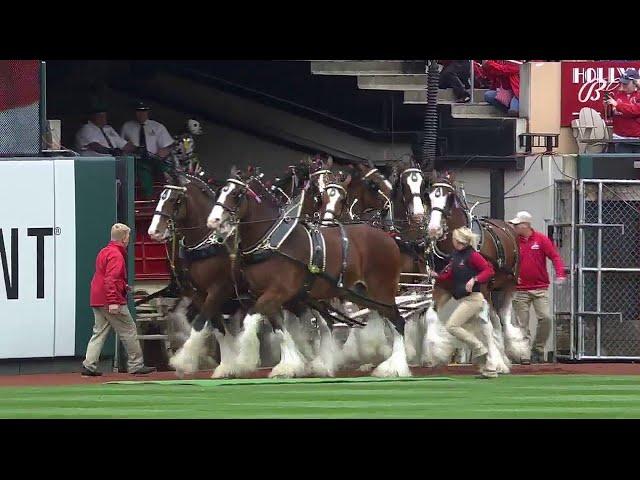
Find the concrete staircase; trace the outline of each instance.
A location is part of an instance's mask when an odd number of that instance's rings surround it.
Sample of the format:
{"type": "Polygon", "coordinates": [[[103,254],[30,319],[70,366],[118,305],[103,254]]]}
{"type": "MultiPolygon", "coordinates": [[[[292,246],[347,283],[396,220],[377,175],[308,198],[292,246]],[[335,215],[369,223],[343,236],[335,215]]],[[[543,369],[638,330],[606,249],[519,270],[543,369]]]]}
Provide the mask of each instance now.
{"type": "MultiPolygon", "coordinates": [[[[439,139],[440,151],[442,155],[463,155],[467,154],[488,155],[511,155],[522,152],[518,140],[519,135],[528,131],[528,121],[523,118],[506,117],[503,111],[484,102],[485,89],[474,89],[471,103],[457,103],[452,89],[440,89],[438,95],[438,109],[440,118],[439,139]]],[[[405,105],[419,105],[427,103],[426,83],[427,79],[425,61],[411,60],[344,60],[340,61],[311,61],[311,73],[319,75],[357,76],[358,89],[403,92],[405,105]]]]}
{"type": "MultiPolygon", "coordinates": [[[[404,104],[427,104],[425,85],[427,80],[425,60],[335,60],[325,61],[311,61],[311,73],[318,75],[330,75],[357,76],[357,84],[359,89],[367,90],[400,91],[404,92],[404,104]]],[[[484,102],[485,89],[474,89],[471,103],[463,104],[457,104],[452,89],[440,89],[438,96],[438,104],[452,104],[451,112],[452,118],[473,118],[477,119],[488,118],[508,118],[498,109],[484,102]]]]}

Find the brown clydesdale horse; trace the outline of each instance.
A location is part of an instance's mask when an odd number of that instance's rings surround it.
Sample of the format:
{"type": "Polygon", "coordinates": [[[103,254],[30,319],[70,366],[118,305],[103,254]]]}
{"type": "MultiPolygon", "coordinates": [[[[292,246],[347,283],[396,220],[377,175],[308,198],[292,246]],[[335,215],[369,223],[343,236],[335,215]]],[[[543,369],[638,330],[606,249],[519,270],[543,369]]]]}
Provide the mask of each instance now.
{"type": "Polygon", "coordinates": [[[426,212],[422,198],[425,187],[422,173],[415,165],[397,163],[392,172],[392,181],[388,180],[375,168],[359,164],[344,171],[332,172],[325,175],[322,184],[315,182],[322,195],[322,204],[320,211],[321,220],[329,225],[335,218],[343,223],[362,220],[391,233],[399,246],[401,254],[401,272],[406,273],[424,273],[426,269],[424,258],[424,248],[419,245],[424,244],[424,220],[426,212]]]}
{"type": "MultiPolygon", "coordinates": [[[[320,228],[321,238],[319,244],[324,244],[323,268],[313,269],[310,261],[316,248],[311,246],[312,234],[317,234],[316,229],[296,222],[295,218],[281,218],[278,207],[259,178],[242,175],[234,167],[208,218],[208,225],[217,235],[228,236],[233,232],[237,241],[231,255],[238,254],[243,273],[256,300],[250,313],[269,319],[276,331],[282,331],[282,307],[291,302],[302,299],[315,301],[339,298],[367,308],[390,320],[395,327],[393,354],[372,373],[381,376],[409,376],[403,337],[404,321],[395,303],[400,273],[400,252],[393,239],[381,230],[362,224],[320,228]],[[294,224],[289,234],[278,241],[274,240],[280,220],[294,224]]],[[[286,349],[287,338],[282,345],[286,349]]]]}
{"type": "MultiPolygon", "coordinates": [[[[151,238],[157,241],[171,243],[171,249],[176,249],[176,238],[180,243],[180,252],[170,252],[169,257],[174,273],[178,280],[181,296],[192,298],[192,304],[198,312],[191,325],[191,337],[171,360],[179,375],[195,372],[202,357],[203,348],[212,326],[219,343],[227,342],[226,355],[221,355],[221,363],[213,374],[214,378],[242,375],[256,368],[257,357],[243,356],[242,349],[250,349],[256,345],[246,345],[246,341],[255,341],[252,331],[256,328],[257,322],[245,324],[244,332],[240,323],[247,306],[247,286],[235,264],[233,275],[232,266],[224,239],[217,237],[206,225],[208,215],[215,203],[217,195],[203,175],[190,175],[173,171],[166,174],[167,184],[161,195],[149,231],[151,238]],[[222,314],[233,315],[234,321],[229,324],[222,321],[222,314]],[[235,346],[229,345],[238,334],[242,334],[235,346]],[[239,302],[235,295],[245,297],[244,302],[239,302]],[[220,332],[231,334],[224,337],[220,332]]],[[[302,305],[291,304],[288,309],[299,317],[307,309],[302,305]]],[[[312,214],[314,205],[308,202],[302,214],[312,214]]],[[[274,195],[270,195],[276,204],[278,200],[274,195]]]]}
{"type": "MultiPolygon", "coordinates": [[[[174,274],[177,279],[182,296],[191,298],[192,304],[198,312],[190,327],[200,333],[207,322],[220,332],[238,334],[239,325],[228,325],[223,322],[223,313],[233,315],[240,306],[234,299],[235,294],[231,276],[231,263],[226,249],[211,232],[206,225],[207,216],[216,199],[216,193],[203,176],[173,172],[165,174],[167,182],[158,202],[148,233],[153,240],[160,242],[169,242],[169,260],[174,274]]],[[[194,355],[186,355],[183,348],[169,361],[180,376],[193,373],[198,370],[200,354],[193,349],[194,355]]],[[[215,376],[228,376],[223,365],[216,370],[215,376]]],[[[204,342],[209,339],[207,334],[198,339],[204,342]]],[[[247,290],[241,285],[240,290],[247,290]]]]}

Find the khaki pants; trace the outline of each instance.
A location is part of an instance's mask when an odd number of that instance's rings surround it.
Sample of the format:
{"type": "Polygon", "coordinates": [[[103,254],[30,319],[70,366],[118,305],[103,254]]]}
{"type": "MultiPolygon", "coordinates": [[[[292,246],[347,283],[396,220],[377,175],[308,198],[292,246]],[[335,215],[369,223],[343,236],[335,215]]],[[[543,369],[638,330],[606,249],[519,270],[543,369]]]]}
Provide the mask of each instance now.
{"type": "Polygon", "coordinates": [[[93,330],[93,334],[87,346],[86,357],[83,363],[84,367],[93,371],[97,371],[97,366],[102,349],[110,331],[111,327],[117,332],[123,344],[127,354],[128,364],[128,372],[131,373],[135,372],[144,366],[143,356],[141,347],[137,337],[137,331],[135,323],[126,305],[121,305],[119,313],[115,314],[108,313],[108,308],[103,307],[97,308],[92,308],[95,316],[95,322],[93,330]]]}
{"type": "Polygon", "coordinates": [[[544,354],[544,350],[551,328],[552,320],[550,312],[548,292],[545,288],[540,290],[520,291],[516,292],[513,302],[516,323],[523,331],[525,336],[531,346],[531,333],[529,327],[529,318],[530,308],[532,304],[538,320],[536,335],[533,344],[533,349],[540,354],[544,354]]]}
{"type": "Polygon", "coordinates": [[[488,352],[487,349],[479,339],[472,333],[468,330],[464,328],[464,325],[473,320],[479,320],[478,317],[483,308],[484,296],[480,293],[474,292],[469,295],[459,300],[459,304],[446,322],[446,328],[449,333],[469,346],[472,350],[472,358],[475,358],[488,352]]]}

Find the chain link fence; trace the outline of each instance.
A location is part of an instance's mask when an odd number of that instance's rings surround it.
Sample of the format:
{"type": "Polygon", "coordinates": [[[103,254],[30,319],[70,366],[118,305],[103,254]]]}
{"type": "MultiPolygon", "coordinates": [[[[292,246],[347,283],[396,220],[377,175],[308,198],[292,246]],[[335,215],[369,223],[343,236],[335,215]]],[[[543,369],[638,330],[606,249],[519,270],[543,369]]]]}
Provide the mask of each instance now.
{"type": "Polygon", "coordinates": [[[581,210],[580,219],[581,226],[577,244],[578,274],[578,342],[577,347],[578,357],[617,358],[640,358],[640,182],[631,181],[583,180],[581,194],[578,193],[581,210]]]}
{"type": "Polygon", "coordinates": [[[555,181],[554,198],[553,239],[565,264],[569,269],[568,282],[562,285],[553,285],[553,302],[555,318],[555,348],[556,356],[572,358],[573,354],[573,301],[574,295],[572,270],[574,221],[574,182],[565,180],[559,180],[555,181]]]}
{"type": "Polygon", "coordinates": [[[37,60],[0,60],[0,156],[31,155],[36,155],[40,153],[42,136],[41,93],[41,62],[37,60]]]}

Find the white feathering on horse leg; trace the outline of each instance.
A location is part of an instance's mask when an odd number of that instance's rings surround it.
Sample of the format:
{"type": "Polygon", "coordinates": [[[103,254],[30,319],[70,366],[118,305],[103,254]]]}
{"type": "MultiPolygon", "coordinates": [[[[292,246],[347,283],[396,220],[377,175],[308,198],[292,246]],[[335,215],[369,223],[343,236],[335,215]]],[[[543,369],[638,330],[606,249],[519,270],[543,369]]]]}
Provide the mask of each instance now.
{"type": "Polygon", "coordinates": [[[502,325],[499,317],[497,313],[494,309],[490,308],[489,311],[490,319],[492,326],[492,330],[494,342],[499,351],[502,365],[503,363],[505,368],[498,366],[497,371],[504,374],[510,373],[511,362],[505,350],[504,338],[502,325]]]}
{"type": "Polygon", "coordinates": [[[351,327],[348,334],[347,338],[342,348],[342,361],[344,366],[355,364],[360,364],[359,341],[360,328],[351,327]]]}
{"type": "Polygon", "coordinates": [[[511,301],[508,301],[506,306],[503,308],[501,316],[504,327],[505,351],[511,360],[518,362],[523,358],[529,358],[530,354],[530,346],[528,341],[523,334],[522,330],[518,327],[513,325],[511,321],[512,315],[512,305],[511,301]]]}
{"type": "Polygon", "coordinates": [[[391,350],[389,347],[385,333],[385,320],[376,312],[371,312],[368,316],[368,320],[365,327],[361,329],[358,336],[359,343],[360,361],[364,364],[375,363],[379,363],[391,355],[391,350]]]}
{"type": "Polygon", "coordinates": [[[236,375],[240,375],[256,371],[260,363],[260,345],[258,335],[258,328],[263,317],[259,314],[246,315],[242,332],[238,335],[237,346],[238,354],[236,360],[236,375]]]}
{"type": "Polygon", "coordinates": [[[316,356],[311,363],[311,369],[314,375],[325,377],[334,377],[340,360],[338,356],[340,352],[335,343],[330,330],[325,321],[318,315],[319,350],[316,356]]]}
{"type": "Polygon", "coordinates": [[[430,307],[425,314],[426,334],[423,340],[422,354],[421,363],[429,366],[434,367],[448,364],[457,344],[457,340],[447,332],[434,309],[430,307]]]}
{"type": "Polygon", "coordinates": [[[285,322],[286,328],[292,336],[298,350],[306,361],[310,361],[315,358],[314,345],[314,336],[318,333],[312,323],[313,313],[309,310],[305,310],[299,318],[290,312],[284,312],[285,322]]]}
{"type": "Polygon", "coordinates": [[[214,334],[219,344],[221,361],[214,371],[211,378],[227,378],[235,375],[236,367],[236,358],[238,354],[236,338],[230,333],[224,334],[217,329],[214,330],[214,334]]]}
{"type": "Polygon", "coordinates": [[[418,351],[418,345],[421,341],[420,336],[420,330],[419,319],[416,315],[412,315],[407,318],[405,329],[405,346],[407,359],[410,364],[419,364],[418,351]]]}
{"type": "Polygon", "coordinates": [[[483,308],[480,314],[480,322],[482,334],[485,345],[488,349],[488,353],[484,369],[491,371],[495,371],[502,374],[509,373],[509,368],[504,363],[494,336],[493,327],[489,315],[489,305],[486,299],[483,303],[483,308]]]}
{"type": "Polygon", "coordinates": [[[210,328],[207,321],[201,331],[197,331],[192,328],[190,336],[184,344],[173,357],[169,360],[169,364],[175,369],[178,376],[195,373],[198,369],[199,363],[199,358],[206,353],[206,341],[210,336],[210,328]]]}
{"type": "Polygon", "coordinates": [[[297,348],[290,333],[284,328],[281,330],[275,332],[281,337],[281,361],[275,366],[274,366],[269,375],[270,378],[277,377],[291,378],[304,376],[306,372],[306,367],[304,358],[297,348]]]}
{"type": "Polygon", "coordinates": [[[406,353],[403,336],[398,333],[394,328],[393,330],[394,336],[392,352],[390,357],[379,365],[372,373],[372,376],[381,377],[408,377],[412,376],[406,357],[406,353]]]}
{"type": "Polygon", "coordinates": [[[368,316],[366,324],[359,332],[358,337],[359,355],[359,359],[362,364],[367,363],[372,363],[376,360],[378,347],[381,341],[381,337],[386,339],[384,336],[384,332],[382,320],[378,316],[378,315],[372,312],[368,316]]]}

